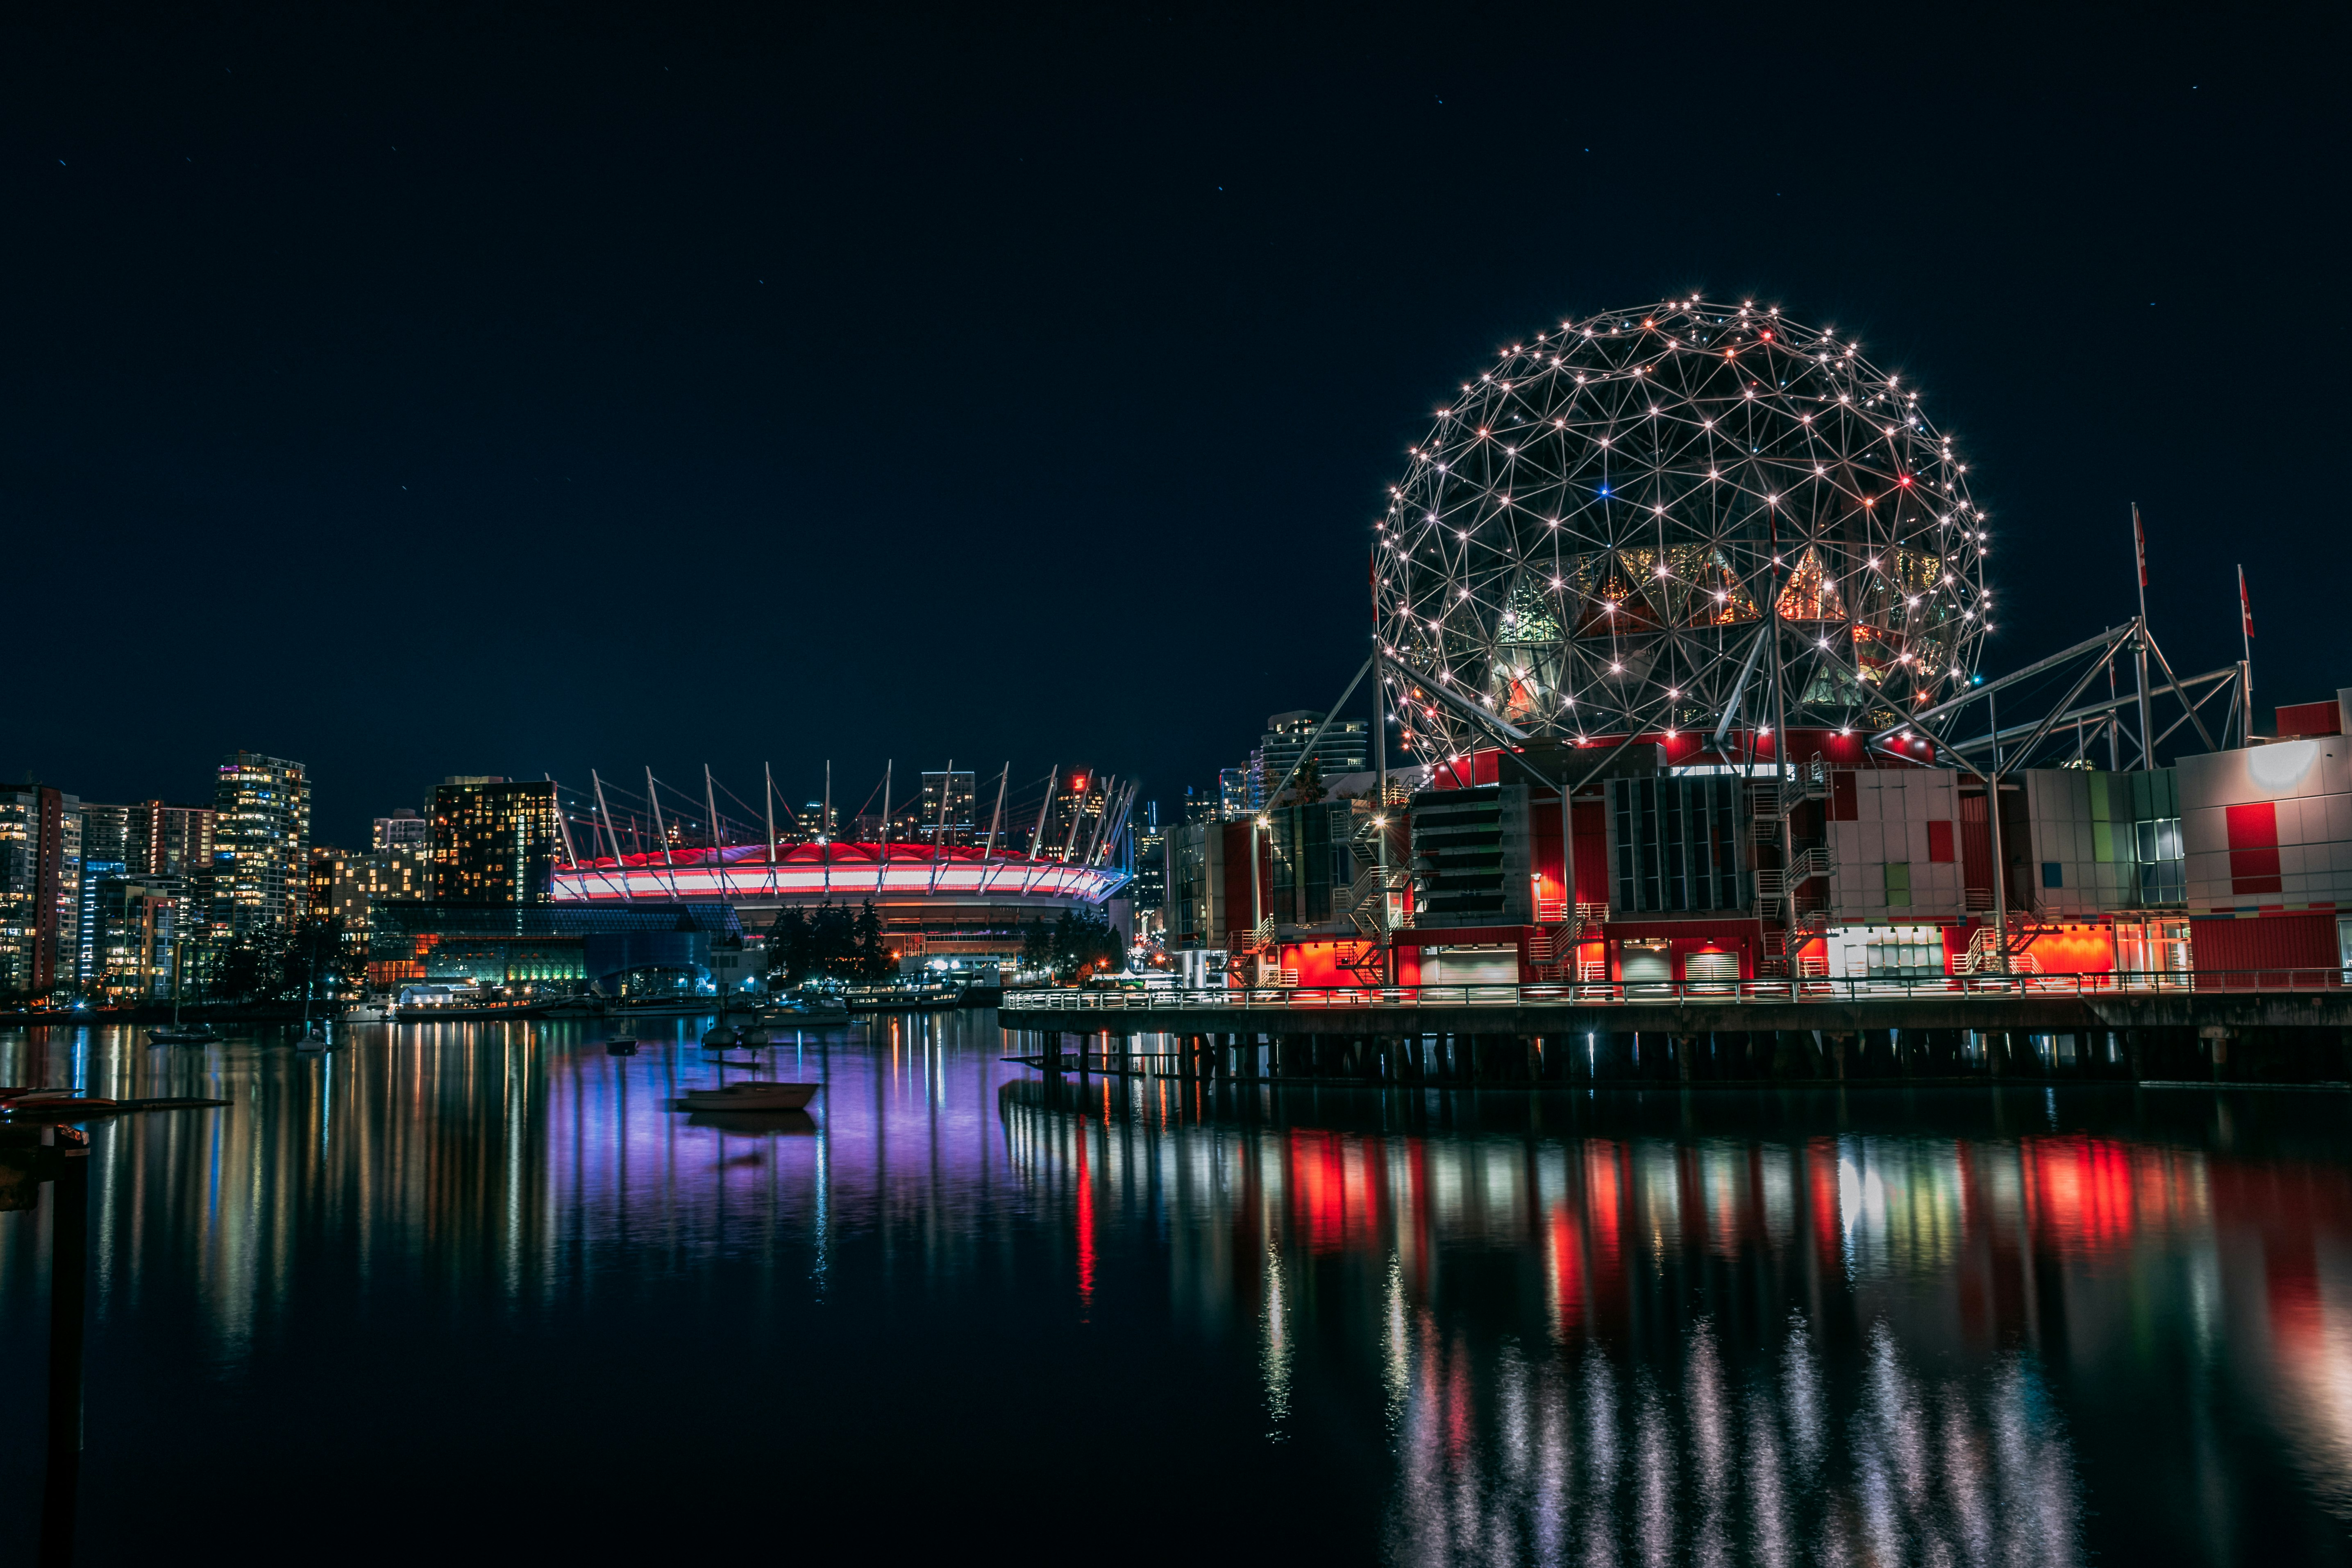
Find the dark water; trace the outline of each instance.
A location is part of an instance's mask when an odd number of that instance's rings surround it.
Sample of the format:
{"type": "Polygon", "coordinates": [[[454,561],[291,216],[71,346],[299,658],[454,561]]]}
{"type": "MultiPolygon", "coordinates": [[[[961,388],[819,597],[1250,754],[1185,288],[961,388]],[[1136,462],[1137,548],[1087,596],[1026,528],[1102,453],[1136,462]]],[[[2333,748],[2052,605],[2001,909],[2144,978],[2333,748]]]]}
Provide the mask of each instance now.
{"type": "MultiPolygon", "coordinates": [[[[0,1034],[0,1081],[80,1082],[100,1091],[217,1093],[233,1106],[96,1126],[80,1561],[413,1562],[730,1553],[1232,1562],[1927,1563],[2344,1560],[2352,1508],[2352,1096],[2124,1090],[1573,1097],[1251,1091],[1222,1099],[1166,1080],[1040,1088],[982,1014],[814,1034],[775,1051],[779,1075],[825,1080],[814,1115],[777,1131],[698,1125],[663,1102],[708,1071],[690,1045],[609,1058],[583,1025],[375,1028],[324,1058],[259,1041],[157,1050],[98,1030],[0,1034]]],[[[47,1204],[0,1217],[0,1563],[30,1556],[40,1492],[47,1204]]]]}

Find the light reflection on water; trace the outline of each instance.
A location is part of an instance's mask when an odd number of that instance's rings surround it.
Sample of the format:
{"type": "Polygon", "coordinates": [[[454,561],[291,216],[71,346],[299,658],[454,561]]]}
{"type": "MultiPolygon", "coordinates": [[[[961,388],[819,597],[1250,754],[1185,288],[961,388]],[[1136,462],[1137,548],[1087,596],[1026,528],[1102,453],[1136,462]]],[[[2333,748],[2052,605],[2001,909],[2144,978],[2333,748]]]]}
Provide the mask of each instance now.
{"type": "MultiPolygon", "coordinates": [[[[718,1357],[744,1408],[697,1409],[714,1447],[748,1465],[770,1459],[916,1540],[858,1445],[957,1456],[930,1489],[980,1505],[1034,1479],[1034,1451],[1149,1477],[1177,1462],[1204,1465],[1225,1558],[1325,1552],[1406,1563],[2064,1563],[2101,1555],[2341,1554],[2352,1507],[2352,1193],[2339,1100],[2179,1096],[1526,1097],[1210,1090],[1165,1079],[1034,1081],[982,1015],[783,1036],[761,1076],[823,1079],[814,1114],[771,1121],[687,1118],[667,1103],[708,1076],[690,1019],[634,1058],[606,1057],[579,1025],[372,1028],[325,1057],[298,1057],[276,1038],[160,1051],[101,1029],[0,1034],[0,1081],[74,1083],[100,1094],[212,1094],[232,1105],[102,1124],[94,1141],[86,1561],[142,1557],[167,1538],[149,1503],[188,1483],[160,1458],[204,1430],[293,1463],[317,1378],[367,1387],[365,1415],[337,1434],[351,1469],[311,1475],[302,1505],[331,1515],[420,1465],[453,1400],[502,1379],[501,1454],[658,1429],[677,1402],[677,1356],[718,1357]]],[[[37,1361],[45,1288],[40,1215],[0,1215],[0,1327],[19,1361],[37,1361]]],[[[610,1545],[624,1525],[554,1512],[533,1521],[537,1544],[610,1545]]],[[[1,1474],[38,1477],[37,1436],[0,1429],[1,1474]]],[[[635,1466],[687,1463],[633,1444],[635,1466]]]]}

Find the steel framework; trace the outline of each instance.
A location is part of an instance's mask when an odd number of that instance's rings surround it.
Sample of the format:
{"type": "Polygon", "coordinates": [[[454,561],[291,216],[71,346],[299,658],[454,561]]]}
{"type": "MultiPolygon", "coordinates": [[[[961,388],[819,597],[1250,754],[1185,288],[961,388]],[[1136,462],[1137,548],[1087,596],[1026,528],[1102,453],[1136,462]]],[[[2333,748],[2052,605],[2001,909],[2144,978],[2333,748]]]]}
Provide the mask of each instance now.
{"type": "Polygon", "coordinates": [[[1918,389],[1862,358],[1858,344],[1760,308],[1690,298],[1570,321],[1511,347],[1439,409],[1378,526],[1373,576],[1381,648],[1402,672],[1384,690],[1408,747],[1425,760],[1454,755],[1478,743],[1476,726],[1435,696],[1454,693],[1524,733],[1569,739],[1710,729],[1719,743],[1735,728],[1876,729],[1929,707],[1971,680],[1991,611],[1981,576],[1990,534],[1965,489],[1966,465],[1922,411],[1918,389]]]}

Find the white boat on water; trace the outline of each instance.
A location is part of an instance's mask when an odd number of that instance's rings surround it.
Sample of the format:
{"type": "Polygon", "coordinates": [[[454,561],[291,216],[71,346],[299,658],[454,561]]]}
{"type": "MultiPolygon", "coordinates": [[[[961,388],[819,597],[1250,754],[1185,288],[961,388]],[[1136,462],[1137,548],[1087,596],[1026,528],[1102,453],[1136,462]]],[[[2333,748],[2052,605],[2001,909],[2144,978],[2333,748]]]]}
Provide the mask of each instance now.
{"type": "Polygon", "coordinates": [[[692,1111],[794,1110],[804,1109],[822,1085],[815,1083],[796,1083],[749,1080],[709,1089],[689,1089],[684,1092],[684,1107],[692,1111]]]}

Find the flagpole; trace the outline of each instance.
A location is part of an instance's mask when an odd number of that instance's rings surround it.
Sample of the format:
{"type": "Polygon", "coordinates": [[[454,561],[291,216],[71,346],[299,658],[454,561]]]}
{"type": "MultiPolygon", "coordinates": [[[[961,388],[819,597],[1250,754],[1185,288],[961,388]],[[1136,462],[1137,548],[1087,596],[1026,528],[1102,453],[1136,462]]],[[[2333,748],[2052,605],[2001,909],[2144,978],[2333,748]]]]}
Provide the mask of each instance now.
{"type": "Polygon", "coordinates": [[[2137,503],[2132,503],[2131,508],[2138,584],[2139,624],[2134,641],[2138,717],[2140,725],[2141,767],[2151,772],[2156,768],[2147,661],[2146,590],[2148,582],[2144,529],[2137,503]]]}
{"type": "Polygon", "coordinates": [[[2239,563],[2238,570],[2242,618],[2242,646],[2243,652],[2241,669],[2242,746],[2251,746],[2252,740],[2252,706],[2251,675],[2251,645],[2252,626],[2250,601],[2242,563],[2239,563]]]}

